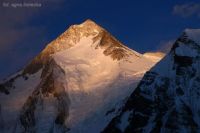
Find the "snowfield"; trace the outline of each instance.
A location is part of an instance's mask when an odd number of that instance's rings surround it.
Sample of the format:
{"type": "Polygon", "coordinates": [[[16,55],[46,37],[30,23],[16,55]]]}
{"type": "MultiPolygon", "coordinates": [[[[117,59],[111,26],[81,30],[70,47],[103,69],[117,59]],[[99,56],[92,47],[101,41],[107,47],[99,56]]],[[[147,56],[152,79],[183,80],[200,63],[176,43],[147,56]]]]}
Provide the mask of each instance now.
{"type": "Polygon", "coordinates": [[[93,43],[92,36],[86,38],[82,38],[78,44],[71,48],[57,53],[53,57],[57,63],[65,72],[65,89],[68,93],[70,98],[70,103],[69,116],[66,122],[67,127],[71,128],[70,133],[95,132],[100,132],[106,125],[113,115],[106,116],[106,112],[111,109],[121,102],[132,92],[145,71],[147,71],[153,64],[152,62],[141,56],[137,56],[133,54],[129,57],[120,61],[114,60],[109,56],[105,56],[103,53],[103,49],[99,48],[95,49],[99,42],[93,43]]]}

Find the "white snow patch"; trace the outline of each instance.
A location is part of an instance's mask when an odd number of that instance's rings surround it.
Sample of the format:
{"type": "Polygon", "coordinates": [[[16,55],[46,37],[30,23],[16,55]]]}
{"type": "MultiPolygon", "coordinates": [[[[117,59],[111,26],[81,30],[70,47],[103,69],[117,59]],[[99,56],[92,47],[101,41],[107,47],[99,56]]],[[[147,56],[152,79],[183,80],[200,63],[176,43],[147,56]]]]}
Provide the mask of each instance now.
{"type": "Polygon", "coordinates": [[[128,122],[129,116],[130,116],[132,112],[128,111],[124,113],[123,113],[122,117],[121,117],[119,125],[118,123],[118,128],[123,132],[124,132],[126,128],[129,124],[129,120],[128,122]]]}
{"type": "Polygon", "coordinates": [[[198,55],[197,51],[193,49],[186,45],[183,44],[181,45],[177,48],[176,49],[175,51],[177,55],[182,56],[196,57],[198,55]]]}

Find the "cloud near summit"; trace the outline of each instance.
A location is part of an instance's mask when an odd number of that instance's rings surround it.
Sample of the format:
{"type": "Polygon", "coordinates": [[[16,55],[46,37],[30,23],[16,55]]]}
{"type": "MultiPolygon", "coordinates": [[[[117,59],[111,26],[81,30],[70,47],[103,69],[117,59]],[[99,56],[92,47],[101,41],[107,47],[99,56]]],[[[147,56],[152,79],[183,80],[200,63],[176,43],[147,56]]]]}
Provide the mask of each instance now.
{"type": "Polygon", "coordinates": [[[178,15],[185,18],[189,17],[194,16],[200,17],[200,3],[184,3],[186,4],[175,5],[173,8],[173,13],[174,15],[178,15]]]}

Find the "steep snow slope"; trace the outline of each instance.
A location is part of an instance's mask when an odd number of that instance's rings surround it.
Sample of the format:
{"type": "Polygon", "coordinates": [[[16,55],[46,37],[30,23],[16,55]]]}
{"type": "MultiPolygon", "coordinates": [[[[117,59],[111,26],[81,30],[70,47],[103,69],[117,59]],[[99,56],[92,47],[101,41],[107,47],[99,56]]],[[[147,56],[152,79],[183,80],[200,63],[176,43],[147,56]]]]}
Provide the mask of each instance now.
{"type": "Polygon", "coordinates": [[[200,108],[199,104],[200,100],[200,92],[199,94],[200,86],[200,42],[198,41],[200,37],[200,30],[191,29],[193,30],[187,29],[180,38],[177,39],[170,52],[167,56],[154,66],[150,71],[146,73],[141,81],[135,90],[128,99],[125,105],[121,108],[121,112],[116,116],[112,120],[104,130],[105,133],[110,132],[116,133],[123,132],[130,133],[135,132],[144,133],[148,132],[175,133],[196,133],[200,132],[200,108]]]}
{"type": "Polygon", "coordinates": [[[124,102],[123,101],[134,89],[140,79],[147,70],[154,65],[154,62],[144,57],[140,54],[130,49],[123,45],[105,30],[90,20],[88,20],[82,24],[71,26],[68,30],[52,42],[37,56],[23,70],[0,85],[0,131],[3,133],[19,133],[23,132],[50,133],[58,133],[69,132],[73,133],[86,132],[99,132],[105,127],[118,110],[117,107],[124,102]]]}
{"type": "Polygon", "coordinates": [[[138,53],[136,54],[130,50],[125,50],[128,56],[120,60],[114,60],[110,57],[103,54],[104,49],[98,48],[100,41],[93,42],[92,38],[96,36],[88,36],[90,37],[80,39],[80,42],[73,47],[64,51],[56,53],[53,57],[56,61],[59,66],[65,71],[66,79],[65,77],[66,86],[66,90],[69,96],[70,102],[69,116],[65,124],[72,130],[69,132],[100,132],[104,127],[107,124],[108,120],[105,115],[108,110],[114,108],[116,104],[117,104],[127,97],[133,89],[132,86],[136,85],[138,81],[145,71],[151,67],[153,63],[139,55],[138,53]]]}
{"type": "MultiPolygon", "coordinates": [[[[26,79],[26,77],[18,76],[15,80],[8,81],[5,85],[7,89],[8,87],[11,92],[7,91],[4,92],[6,93],[0,93],[0,132],[14,132],[15,130],[16,122],[18,118],[19,120],[19,113],[22,108],[24,104],[24,103],[31,94],[37,85],[40,81],[39,75],[41,74],[41,71],[38,72],[32,75],[28,76],[30,78],[26,79]]],[[[1,90],[3,87],[3,85],[1,85],[0,88],[1,90]]]]}

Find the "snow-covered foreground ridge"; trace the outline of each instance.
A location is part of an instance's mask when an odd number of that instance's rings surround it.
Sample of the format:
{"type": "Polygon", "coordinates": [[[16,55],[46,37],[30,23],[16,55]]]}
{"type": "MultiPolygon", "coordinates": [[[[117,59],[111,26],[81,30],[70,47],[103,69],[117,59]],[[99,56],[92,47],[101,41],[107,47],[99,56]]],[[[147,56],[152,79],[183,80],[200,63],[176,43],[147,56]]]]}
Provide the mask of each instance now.
{"type": "Polygon", "coordinates": [[[112,120],[105,129],[103,133],[122,133],[120,132],[133,133],[135,132],[140,133],[199,133],[200,131],[200,74],[200,29],[186,29],[182,35],[177,39],[172,48],[170,52],[158,63],[149,71],[145,74],[143,78],[135,90],[128,99],[126,103],[122,105],[121,110],[112,120]]]}
{"type": "Polygon", "coordinates": [[[128,48],[122,44],[105,30],[90,20],[88,20],[79,25],[74,25],[52,42],[21,71],[10,77],[0,85],[0,133],[20,133],[24,132],[49,133],[61,133],[65,132],[76,133],[93,133],[102,131],[118,111],[118,108],[134,89],[137,84],[145,72],[151,68],[155,63],[139,53],[128,48]]]}

